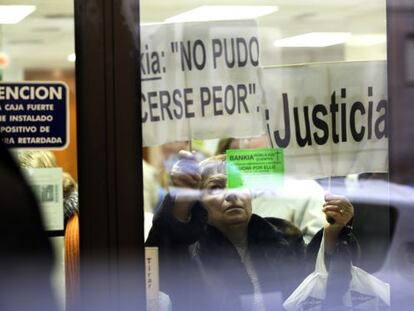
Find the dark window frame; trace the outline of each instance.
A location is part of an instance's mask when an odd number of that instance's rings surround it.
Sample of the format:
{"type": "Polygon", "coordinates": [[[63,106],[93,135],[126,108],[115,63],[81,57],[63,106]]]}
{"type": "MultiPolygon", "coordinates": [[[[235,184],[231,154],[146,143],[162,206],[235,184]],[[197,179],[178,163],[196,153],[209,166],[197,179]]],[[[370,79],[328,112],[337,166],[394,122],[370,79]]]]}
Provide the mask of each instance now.
{"type": "Polygon", "coordinates": [[[139,38],[139,0],[90,0],[86,1],[75,0],[76,83],[77,91],[79,188],[80,216],[80,288],[82,309],[123,310],[145,310],[144,214],[143,210],[142,155],[142,144],[140,114],[140,103],[139,38]]]}

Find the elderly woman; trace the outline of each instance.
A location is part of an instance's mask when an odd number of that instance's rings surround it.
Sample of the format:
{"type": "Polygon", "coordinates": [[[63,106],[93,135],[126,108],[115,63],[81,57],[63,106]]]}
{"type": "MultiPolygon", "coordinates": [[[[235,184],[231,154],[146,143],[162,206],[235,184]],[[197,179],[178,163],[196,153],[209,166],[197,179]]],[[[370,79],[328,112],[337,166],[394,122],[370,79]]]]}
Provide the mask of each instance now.
{"type": "Polygon", "coordinates": [[[317,234],[306,248],[300,230],[288,222],[278,218],[262,218],[251,213],[251,192],[246,189],[226,189],[226,171],[225,156],[216,156],[203,161],[198,164],[191,153],[181,151],[179,160],[172,171],[172,181],[181,190],[166,197],[158,215],[156,215],[146,245],[159,247],[160,261],[160,289],[170,295],[173,311],[208,310],[222,311],[245,310],[280,310],[280,293],[284,299],[298,286],[305,276],[313,270],[317,252],[323,235],[327,260],[339,248],[351,248],[354,242],[347,225],[353,216],[353,207],[345,198],[334,196],[327,196],[325,205],[321,209],[327,216],[334,220],[317,234]]]}

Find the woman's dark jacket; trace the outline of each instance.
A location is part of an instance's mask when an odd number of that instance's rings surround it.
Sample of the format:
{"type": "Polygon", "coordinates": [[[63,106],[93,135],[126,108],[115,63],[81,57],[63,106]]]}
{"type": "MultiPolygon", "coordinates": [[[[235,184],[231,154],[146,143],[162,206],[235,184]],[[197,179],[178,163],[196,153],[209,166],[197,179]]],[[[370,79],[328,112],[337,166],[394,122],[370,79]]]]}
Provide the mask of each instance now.
{"type": "MultiPolygon", "coordinates": [[[[253,285],[236,249],[226,237],[219,231],[206,223],[207,214],[199,201],[192,208],[192,218],[187,224],[176,219],[171,212],[174,202],[171,196],[167,195],[158,214],[154,217],[153,226],[149,234],[146,245],[159,247],[160,277],[160,290],[168,294],[172,302],[173,311],[207,310],[222,311],[241,310],[240,296],[253,294],[253,285]]],[[[284,220],[275,218],[263,218],[253,214],[248,226],[248,249],[260,283],[262,293],[279,292],[286,298],[314,268],[316,256],[319,248],[322,236],[322,230],[318,232],[306,248],[300,230],[290,223],[284,220]]],[[[338,245],[346,245],[346,249],[350,249],[349,245],[356,249],[356,243],[349,232],[343,232],[338,240],[338,245]]]]}

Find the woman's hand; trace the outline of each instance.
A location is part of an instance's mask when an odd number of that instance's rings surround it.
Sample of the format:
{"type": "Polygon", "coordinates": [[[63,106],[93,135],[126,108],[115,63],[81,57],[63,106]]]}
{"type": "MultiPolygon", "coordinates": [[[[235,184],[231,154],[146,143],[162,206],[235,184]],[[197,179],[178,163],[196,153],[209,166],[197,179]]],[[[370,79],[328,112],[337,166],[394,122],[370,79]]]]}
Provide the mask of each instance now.
{"type": "Polygon", "coordinates": [[[174,208],[172,212],[175,217],[181,221],[185,222],[189,221],[191,217],[191,213],[190,211],[193,204],[199,197],[199,191],[198,189],[201,178],[198,163],[194,155],[190,151],[181,150],[178,154],[179,159],[173,166],[170,174],[172,185],[175,187],[174,190],[170,188],[174,192],[175,204],[174,208]]]}
{"type": "Polygon", "coordinates": [[[330,218],[334,221],[328,225],[333,229],[340,231],[352,218],[354,214],[354,209],[351,203],[343,196],[327,194],[325,196],[325,202],[323,206],[323,212],[330,218]]]}
{"type": "Polygon", "coordinates": [[[198,163],[193,153],[184,150],[180,150],[178,154],[179,159],[172,167],[170,175],[173,186],[183,188],[197,189],[201,178],[198,163]]]}
{"type": "Polygon", "coordinates": [[[325,226],[325,251],[328,253],[332,253],[335,249],[336,241],[338,236],[341,231],[348,223],[354,215],[354,209],[351,203],[343,196],[327,194],[325,197],[325,203],[323,206],[323,211],[326,215],[331,220],[329,224],[325,226]]]}

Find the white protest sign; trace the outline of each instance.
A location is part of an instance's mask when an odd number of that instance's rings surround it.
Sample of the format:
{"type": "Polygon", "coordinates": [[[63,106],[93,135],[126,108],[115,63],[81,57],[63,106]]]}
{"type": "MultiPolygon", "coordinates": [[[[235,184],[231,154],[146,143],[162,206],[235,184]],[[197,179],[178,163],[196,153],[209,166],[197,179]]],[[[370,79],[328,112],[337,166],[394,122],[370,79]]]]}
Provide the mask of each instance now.
{"type": "Polygon", "coordinates": [[[263,81],[267,107],[265,111],[266,127],[272,147],[285,148],[285,174],[299,177],[314,178],[333,176],[343,176],[348,174],[366,172],[388,172],[387,98],[386,61],[373,61],[371,62],[351,62],[264,68],[263,81]]]}
{"type": "Polygon", "coordinates": [[[142,92],[141,96],[143,141],[143,146],[159,145],[168,142],[226,137],[247,137],[262,134],[264,129],[261,107],[263,98],[260,75],[259,58],[260,53],[256,22],[250,20],[238,21],[168,24],[149,25],[141,27],[141,84],[142,92]]]}
{"type": "Polygon", "coordinates": [[[63,192],[62,177],[62,168],[24,168],[23,171],[27,177],[29,184],[32,188],[37,198],[41,208],[41,212],[45,229],[49,231],[64,230],[63,192]]]}

